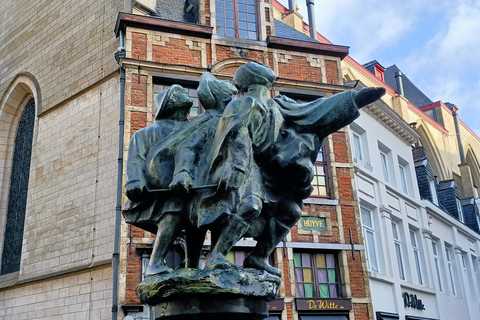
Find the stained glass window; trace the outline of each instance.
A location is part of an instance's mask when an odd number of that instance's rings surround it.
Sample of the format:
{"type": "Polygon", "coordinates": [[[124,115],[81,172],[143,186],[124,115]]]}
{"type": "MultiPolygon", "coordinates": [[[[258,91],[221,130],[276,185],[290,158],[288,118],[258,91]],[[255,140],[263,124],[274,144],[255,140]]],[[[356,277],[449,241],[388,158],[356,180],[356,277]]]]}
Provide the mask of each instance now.
{"type": "Polygon", "coordinates": [[[294,270],[296,286],[296,297],[313,298],[338,298],[340,295],[340,282],[338,274],[338,266],[336,260],[335,255],[331,253],[294,253],[294,270]]]}
{"type": "Polygon", "coordinates": [[[35,116],[35,103],[32,98],[27,104],[20,120],[15,139],[10,185],[6,222],[1,269],[1,275],[19,271],[20,265],[22,246],[25,216],[27,198],[33,135],[35,116]]]}

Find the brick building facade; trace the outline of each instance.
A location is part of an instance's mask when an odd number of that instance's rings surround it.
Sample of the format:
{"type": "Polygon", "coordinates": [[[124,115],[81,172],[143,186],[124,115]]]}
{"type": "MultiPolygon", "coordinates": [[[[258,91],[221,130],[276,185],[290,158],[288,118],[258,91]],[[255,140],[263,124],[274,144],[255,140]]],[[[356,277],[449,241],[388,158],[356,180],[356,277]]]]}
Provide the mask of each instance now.
{"type": "MultiPolygon", "coordinates": [[[[214,32],[216,25],[192,25],[187,21],[176,21],[132,14],[120,14],[117,23],[117,36],[121,30],[125,37],[126,56],[120,63],[126,70],[126,94],[125,98],[126,140],[137,130],[154,122],[152,115],[154,97],[160,90],[174,83],[180,83],[194,94],[201,73],[208,69],[219,78],[230,80],[238,67],[252,60],[267,65],[278,74],[271,96],[283,94],[299,100],[309,100],[322,96],[327,97],[347,89],[343,84],[340,71],[340,63],[349,50],[345,47],[319,44],[287,26],[277,21],[275,25],[268,24],[269,14],[261,15],[257,40],[250,40],[220,36],[214,32]],[[284,37],[285,28],[299,39],[284,37]],[[262,33],[270,37],[261,38],[262,33]]],[[[276,266],[283,271],[279,300],[270,304],[271,316],[283,319],[299,319],[306,315],[334,314],[341,319],[373,319],[362,236],[354,187],[349,137],[343,129],[325,139],[323,151],[317,162],[318,177],[322,180],[318,194],[304,201],[303,216],[275,251],[272,258],[276,266]],[[335,270],[328,293],[319,289],[323,280],[314,277],[311,281],[318,288],[309,293],[309,284],[299,279],[299,274],[307,269],[298,258],[318,260],[318,270],[322,271],[320,259],[324,259],[328,255],[331,271],[335,270]],[[326,298],[326,293],[333,298],[328,302],[335,302],[331,307],[320,307],[319,301],[326,298]],[[308,228],[309,221],[322,221],[324,228],[308,228]],[[347,308],[333,307],[340,300],[347,304],[347,308]]],[[[135,227],[127,226],[123,230],[122,271],[125,275],[125,309],[132,315],[147,318],[146,306],[140,306],[134,288],[142,280],[141,267],[154,239],[152,234],[135,227]]],[[[231,260],[236,262],[253,247],[255,241],[245,238],[236,245],[231,260]]],[[[273,11],[270,2],[263,2],[261,13],[273,11]]],[[[207,14],[214,15],[214,8],[204,7],[207,14]]],[[[209,240],[207,236],[204,247],[208,253],[209,240]]]]}
{"type": "MultiPolygon", "coordinates": [[[[341,74],[341,61],[348,52],[347,48],[313,41],[274,18],[274,4],[270,1],[246,1],[248,27],[244,29],[235,18],[234,36],[222,34],[220,1],[169,1],[157,17],[151,17],[155,10],[155,1],[129,1],[74,1],[4,2],[4,18],[1,22],[1,51],[6,53],[0,61],[0,241],[2,261],[8,261],[12,251],[20,262],[8,266],[2,262],[0,281],[0,317],[6,319],[112,319],[112,305],[119,304],[118,320],[127,314],[146,317],[147,311],[140,306],[134,292],[154,238],[152,234],[121,223],[118,301],[112,302],[114,270],[111,265],[114,242],[119,124],[119,108],[121,100],[121,83],[114,57],[119,42],[112,31],[123,31],[127,55],[119,63],[125,71],[125,143],[122,147],[126,156],[129,137],[137,130],[152,123],[153,96],[168,85],[179,83],[188,88],[193,98],[200,74],[209,68],[218,78],[230,80],[238,67],[251,59],[269,66],[279,75],[271,95],[284,94],[298,100],[310,100],[322,96],[326,97],[345,90],[341,74]],[[33,104],[35,113],[31,126],[31,163],[24,166],[28,179],[16,179],[13,168],[24,153],[16,150],[18,137],[24,138],[22,125],[26,109],[33,104]],[[23,210],[15,205],[17,198],[13,185],[23,192],[26,200],[23,210]],[[12,244],[6,230],[15,230],[12,244]],[[241,36],[246,29],[250,38],[245,40],[241,36]]],[[[354,190],[353,170],[348,135],[343,129],[325,139],[323,150],[317,161],[316,195],[304,201],[304,215],[271,258],[283,272],[280,300],[271,304],[271,316],[298,320],[304,315],[332,314],[342,319],[373,319],[358,207],[354,190]],[[300,280],[299,275],[308,274],[307,262],[316,261],[313,269],[325,275],[325,279],[300,280]],[[314,304],[304,303],[313,298],[314,304]]],[[[235,249],[239,258],[254,245],[252,239],[242,239],[235,249]]],[[[181,249],[171,255],[181,258],[181,249]]],[[[207,253],[209,242],[207,238],[204,246],[207,253]]],[[[183,247],[180,239],[176,248],[183,247]]]]}

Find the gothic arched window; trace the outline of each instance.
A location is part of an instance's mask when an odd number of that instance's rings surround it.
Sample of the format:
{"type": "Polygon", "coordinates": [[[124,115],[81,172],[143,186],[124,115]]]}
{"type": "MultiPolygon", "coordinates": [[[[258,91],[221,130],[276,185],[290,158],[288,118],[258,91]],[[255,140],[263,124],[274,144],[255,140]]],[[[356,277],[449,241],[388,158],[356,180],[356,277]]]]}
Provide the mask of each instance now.
{"type": "Polygon", "coordinates": [[[30,167],[35,116],[35,102],[32,98],[27,104],[24,110],[19,123],[15,139],[10,185],[4,240],[1,267],[1,275],[19,271],[20,265],[22,246],[26,208],[30,167]]]}

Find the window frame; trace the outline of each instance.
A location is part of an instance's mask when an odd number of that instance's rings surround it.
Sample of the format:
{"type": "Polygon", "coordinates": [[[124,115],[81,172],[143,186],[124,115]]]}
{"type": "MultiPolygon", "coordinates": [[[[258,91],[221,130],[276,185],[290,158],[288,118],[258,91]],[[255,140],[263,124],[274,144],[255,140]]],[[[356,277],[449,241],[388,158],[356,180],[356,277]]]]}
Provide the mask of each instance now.
{"type": "Polygon", "coordinates": [[[439,291],[443,293],[443,289],[442,280],[440,266],[440,259],[438,247],[438,242],[434,240],[432,240],[432,250],[435,268],[437,276],[437,279],[439,287],[439,291]]]}
{"type": "Polygon", "coordinates": [[[369,271],[378,272],[380,271],[379,264],[379,260],[377,256],[377,249],[375,235],[375,223],[372,210],[362,205],[360,206],[362,225],[362,231],[364,239],[365,245],[365,250],[367,258],[367,266],[369,271]],[[364,211],[368,212],[371,223],[371,226],[366,225],[364,221],[363,216],[364,211]],[[371,233],[371,238],[367,237],[366,233],[371,233]],[[370,251],[370,248],[373,248],[373,252],[370,251]],[[372,243],[368,242],[372,241],[372,243]]]}
{"type": "Polygon", "coordinates": [[[405,280],[406,280],[405,273],[404,263],[403,259],[403,255],[402,250],[403,252],[402,240],[400,235],[398,226],[399,222],[396,222],[392,221],[392,231],[395,249],[397,259],[397,263],[399,271],[399,275],[400,279],[405,280]]]}
{"type": "Polygon", "coordinates": [[[31,164],[31,159],[33,151],[34,137],[36,114],[36,106],[35,101],[32,97],[23,108],[16,130],[13,148],[12,164],[8,192],[4,231],[0,265],[0,275],[5,275],[20,271],[23,244],[25,227],[25,223],[31,164]]]}
{"type": "Polygon", "coordinates": [[[420,260],[420,247],[418,243],[418,233],[416,230],[410,229],[409,232],[410,233],[411,247],[414,258],[415,267],[417,274],[417,280],[419,285],[424,285],[424,282],[422,270],[422,264],[420,260]]]}
{"type": "MultiPolygon", "coordinates": [[[[248,1],[250,0],[247,0],[243,3],[239,3],[240,0],[233,0],[229,1],[221,0],[215,0],[215,22],[216,34],[220,36],[249,40],[258,41],[260,32],[259,10],[259,6],[257,1],[253,0],[253,4],[255,12],[253,14],[255,17],[255,31],[249,31],[248,26],[249,23],[248,16],[250,14],[247,7],[246,15],[247,33],[247,37],[240,37],[240,31],[245,29],[240,29],[240,22],[244,20],[239,20],[239,13],[244,13],[239,11],[239,4],[249,6],[248,1]],[[227,35],[226,27],[227,29],[225,3],[227,2],[233,2],[233,24],[234,36],[227,35]],[[220,26],[216,23],[218,19],[224,19],[224,24],[220,26]],[[251,32],[255,32],[255,39],[250,38],[249,33],[251,32]],[[219,34],[218,32],[220,28],[224,28],[225,30],[224,34],[219,34]],[[217,1],[223,2],[223,7],[221,8],[217,5],[217,1]],[[219,12],[221,9],[224,13],[222,17],[219,16],[219,12]]],[[[230,27],[227,28],[231,29],[230,27]]]]}
{"type": "Polygon", "coordinates": [[[455,296],[457,296],[455,281],[454,274],[454,267],[451,256],[452,246],[446,244],[445,247],[446,256],[447,268],[450,279],[450,283],[452,287],[452,294],[455,296]]]}
{"type": "Polygon", "coordinates": [[[324,141],[317,155],[316,161],[314,163],[314,177],[311,184],[314,189],[309,197],[316,198],[331,198],[330,190],[328,170],[328,163],[326,155],[325,147],[326,145],[325,141],[324,141]],[[318,191],[320,188],[325,188],[325,195],[321,195],[319,191],[318,194],[314,194],[315,192],[315,187],[318,187],[318,191]],[[325,184],[320,184],[318,179],[323,176],[325,180],[325,184]],[[323,168],[323,175],[318,174],[317,168],[323,168]],[[320,155],[323,160],[318,160],[320,155]],[[314,184],[316,180],[317,184],[314,184]]]}
{"type": "Polygon", "coordinates": [[[463,223],[465,223],[465,219],[463,211],[463,206],[460,199],[458,198],[456,198],[456,203],[458,215],[458,220],[463,223]]]}
{"type": "Polygon", "coordinates": [[[294,273],[296,293],[296,298],[318,298],[322,299],[337,298],[342,298],[342,285],[338,260],[338,253],[330,251],[320,251],[316,252],[306,251],[298,251],[294,253],[294,273]],[[296,275],[298,269],[302,270],[302,280],[304,280],[304,269],[312,269],[312,278],[313,282],[297,281],[298,279],[296,275]],[[305,293],[305,288],[303,288],[303,297],[300,292],[299,294],[298,285],[313,284],[313,297],[307,297],[305,293]],[[325,268],[318,268],[317,255],[324,255],[325,263],[325,268]],[[320,285],[327,285],[328,289],[329,297],[321,297],[320,285]],[[320,282],[318,269],[325,269],[326,282],[320,282]],[[310,262],[311,266],[303,266],[303,255],[310,255],[310,262]],[[329,282],[329,274],[328,270],[335,270],[335,282],[329,282]],[[332,255],[334,263],[334,268],[328,267],[327,255],[332,255]],[[336,297],[332,297],[331,286],[335,286],[336,293],[336,297]],[[300,255],[300,261],[301,265],[297,267],[296,261],[298,261],[295,257],[300,255]]]}

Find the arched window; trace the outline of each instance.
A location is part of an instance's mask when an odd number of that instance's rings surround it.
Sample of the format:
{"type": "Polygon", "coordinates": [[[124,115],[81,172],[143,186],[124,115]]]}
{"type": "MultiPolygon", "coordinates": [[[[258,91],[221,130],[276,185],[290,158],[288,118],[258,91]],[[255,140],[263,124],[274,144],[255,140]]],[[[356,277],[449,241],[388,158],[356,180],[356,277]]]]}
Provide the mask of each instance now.
{"type": "Polygon", "coordinates": [[[1,268],[1,275],[19,271],[20,267],[25,215],[27,199],[31,156],[33,135],[35,116],[35,102],[32,98],[27,104],[20,119],[15,139],[14,151],[12,163],[12,167],[5,229],[1,268]]]}

